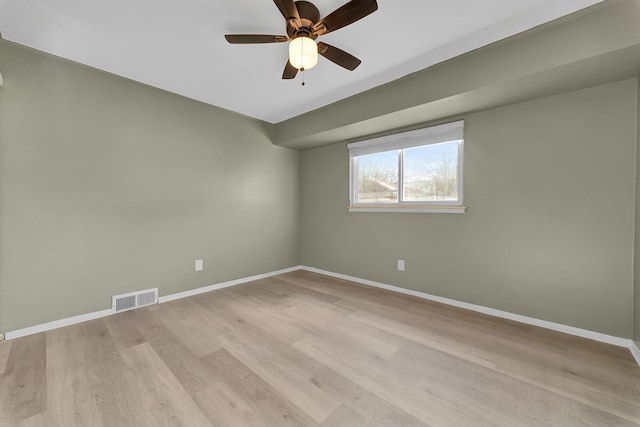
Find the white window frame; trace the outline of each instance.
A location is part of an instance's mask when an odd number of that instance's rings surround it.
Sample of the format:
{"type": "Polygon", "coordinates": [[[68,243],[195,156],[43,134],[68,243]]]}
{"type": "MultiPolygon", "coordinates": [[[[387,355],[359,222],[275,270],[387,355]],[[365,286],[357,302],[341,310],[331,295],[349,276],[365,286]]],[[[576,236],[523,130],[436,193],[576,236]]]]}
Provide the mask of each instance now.
{"type": "Polygon", "coordinates": [[[467,208],[463,204],[463,190],[464,120],[449,123],[348,144],[349,156],[349,182],[350,212],[412,212],[425,213],[434,212],[465,213],[467,208]],[[454,141],[458,141],[458,201],[403,201],[403,165],[404,149],[454,141]],[[392,203],[358,203],[356,199],[358,188],[357,164],[359,156],[390,151],[401,150],[398,156],[399,167],[398,186],[398,202],[392,203]]]}

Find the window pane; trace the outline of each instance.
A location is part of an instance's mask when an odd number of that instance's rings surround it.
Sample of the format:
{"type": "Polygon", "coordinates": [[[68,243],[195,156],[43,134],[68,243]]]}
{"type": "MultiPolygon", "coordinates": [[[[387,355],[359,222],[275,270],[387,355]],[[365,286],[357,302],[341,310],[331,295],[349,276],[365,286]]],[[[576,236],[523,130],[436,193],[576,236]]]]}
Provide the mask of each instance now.
{"type": "Polygon", "coordinates": [[[404,164],[403,187],[404,201],[458,201],[458,141],[442,143],[412,148],[404,149],[404,164]]]}
{"type": "Polygon", "coordinates": [[[358,179],[358,203],[397,203],[398,199],[398,162],[399,150],[385,152],[359,156],[357,159],[358,179]]]}

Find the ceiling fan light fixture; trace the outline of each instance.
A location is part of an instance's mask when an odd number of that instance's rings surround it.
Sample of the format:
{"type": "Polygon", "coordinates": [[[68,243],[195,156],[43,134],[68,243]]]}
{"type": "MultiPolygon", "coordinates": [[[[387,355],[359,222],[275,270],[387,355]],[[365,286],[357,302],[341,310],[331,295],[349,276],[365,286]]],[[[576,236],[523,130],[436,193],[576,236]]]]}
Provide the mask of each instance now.
{"type": "Polygon", "coordinates": [[[292,66],[298,69],[303,69],[307,70],[312,68],[318,63],[318,48],[316,43],[312,38],[302,36],[301,37],[297,37],[292,40],[289,45],[289,60],[292,66]]]}

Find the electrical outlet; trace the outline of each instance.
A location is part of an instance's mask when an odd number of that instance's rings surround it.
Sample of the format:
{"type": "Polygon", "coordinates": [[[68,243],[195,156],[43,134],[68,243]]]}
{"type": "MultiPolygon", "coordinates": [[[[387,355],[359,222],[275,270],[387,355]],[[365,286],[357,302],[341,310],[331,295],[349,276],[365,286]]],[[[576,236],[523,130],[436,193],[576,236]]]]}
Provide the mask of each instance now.
{"type": "Polygon", "coordinates": [[[400,271],[405,271],[405,260],[398,259],[397,262],[397,270],[400,271]]]}
{"type": "Polygon", "coordinates": [[[199,260],[195,260],[195,271],[202,271],[204,267],[203,264],[203,260],[201,259],[199,260]]]}

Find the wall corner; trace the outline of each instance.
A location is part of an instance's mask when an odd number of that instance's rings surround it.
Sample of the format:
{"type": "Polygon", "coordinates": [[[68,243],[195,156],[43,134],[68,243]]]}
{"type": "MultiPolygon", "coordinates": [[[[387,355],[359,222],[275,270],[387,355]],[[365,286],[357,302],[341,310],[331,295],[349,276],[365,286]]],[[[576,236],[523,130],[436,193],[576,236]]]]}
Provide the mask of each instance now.
{"type": "Polygon", "coordinates": [[[639,195],[640,187],[640,134],[639,130],[640,120],[640,74],[637,78],[636,113],[637,117],[636,122],[636,164],[636,175],[634,197],[635,195],[635,212],[634,235],[633,260],[634,261],[633,270],[633,277],[632,292],[633,296],[632,331],[632,337],[636,345],[640,348],[640,199],[639,195]]]}

